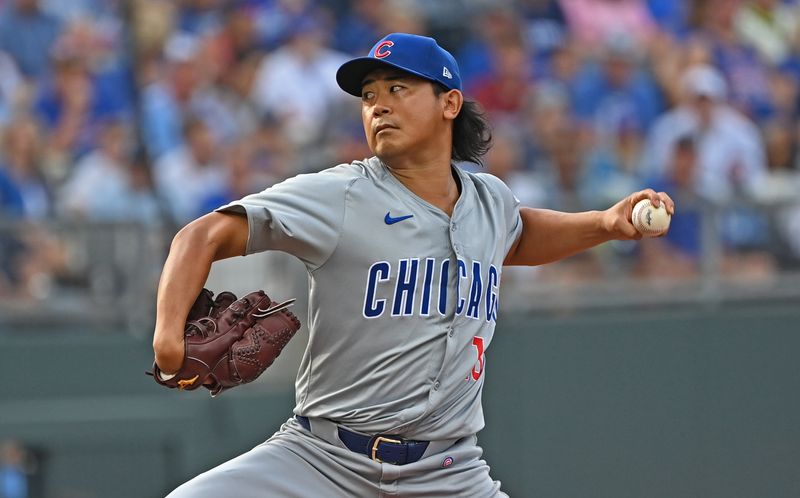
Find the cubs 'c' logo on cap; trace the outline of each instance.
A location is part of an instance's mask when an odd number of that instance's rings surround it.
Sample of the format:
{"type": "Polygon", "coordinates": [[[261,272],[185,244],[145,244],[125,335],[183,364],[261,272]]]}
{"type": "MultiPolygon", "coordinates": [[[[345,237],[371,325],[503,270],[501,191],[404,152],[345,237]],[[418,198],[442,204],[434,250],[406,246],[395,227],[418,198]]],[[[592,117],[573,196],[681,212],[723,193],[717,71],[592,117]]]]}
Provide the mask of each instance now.
{"type": "Polygon", "coordinates": [[[395,44],[390,40],[385,40],[376,47],[373,54],[374,57],[380,59],[384,58],[390,55],[392,51],[386,50],[395,44]]]}

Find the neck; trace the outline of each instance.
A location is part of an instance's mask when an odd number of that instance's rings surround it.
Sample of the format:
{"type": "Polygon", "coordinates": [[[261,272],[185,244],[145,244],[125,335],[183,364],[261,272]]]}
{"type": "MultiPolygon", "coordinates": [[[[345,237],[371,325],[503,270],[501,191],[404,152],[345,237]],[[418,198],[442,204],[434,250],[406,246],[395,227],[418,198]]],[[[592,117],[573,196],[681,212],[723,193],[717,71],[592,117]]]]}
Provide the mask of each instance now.
{"type": "Polygon", "coordinates": [[[399,181],[416,195],[445,212],[449,216],[451,215],[459,196],[459,185],[454,177],[449,156],[446,161],[433,161],[410,164],[406,161],[384,161],[388,169],[399,181]]]}

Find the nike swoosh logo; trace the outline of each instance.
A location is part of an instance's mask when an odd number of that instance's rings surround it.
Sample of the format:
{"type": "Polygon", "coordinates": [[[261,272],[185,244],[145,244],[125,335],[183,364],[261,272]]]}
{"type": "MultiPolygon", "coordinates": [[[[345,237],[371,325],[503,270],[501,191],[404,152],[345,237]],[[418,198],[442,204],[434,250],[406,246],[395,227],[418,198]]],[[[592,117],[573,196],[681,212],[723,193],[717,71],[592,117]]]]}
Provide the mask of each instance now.
{"type": "Polygon", "coordinates": [[[391,225],[399,222],[413,217],[413,213],[412,215],[408,215],[397,217],[394,218],[390,216],[390,212],[387,212],[385,216],[384,220],[387,225],[391,225]]]}

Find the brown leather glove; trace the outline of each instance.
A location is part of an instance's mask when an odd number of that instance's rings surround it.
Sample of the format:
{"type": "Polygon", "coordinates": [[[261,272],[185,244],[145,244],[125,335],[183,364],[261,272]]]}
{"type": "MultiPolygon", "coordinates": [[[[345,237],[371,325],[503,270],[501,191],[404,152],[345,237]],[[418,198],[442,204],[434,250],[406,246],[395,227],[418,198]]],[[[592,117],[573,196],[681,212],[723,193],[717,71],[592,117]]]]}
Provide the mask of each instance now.
{"type": "Polygon", "coordinates": [[[201,386],[206,387],[215,396],[225,390],[254,380],[270,366],[300,327],[299,319],[285,308],[293,304],[294,299],[281,303],[274,302],[262,291],[252,292],[237,300],[235,295],[229,292],[221,292],[215,300],[211,291],[203,289],[190,310],[185,328],[185,354],[182,366],[173,377],[165,376],[154,362],[152,370],[146,373],[153,376],[156,382],[167,387],[185,390],[194,390],[201,386]]]}

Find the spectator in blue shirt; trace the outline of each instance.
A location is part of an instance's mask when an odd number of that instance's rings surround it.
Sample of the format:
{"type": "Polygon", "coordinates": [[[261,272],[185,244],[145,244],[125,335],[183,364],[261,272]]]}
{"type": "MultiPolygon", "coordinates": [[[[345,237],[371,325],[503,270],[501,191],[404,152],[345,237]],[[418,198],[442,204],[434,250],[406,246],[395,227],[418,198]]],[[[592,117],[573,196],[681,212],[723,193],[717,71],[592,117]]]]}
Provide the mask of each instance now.
{"type": "Polygon", "coordinates": [[[352,54],[359,54],[366,53],[372,45],[372,41],[384,35],[379,32],[379,27],[382,10],[387,7],[383,0],[354,0],[349,11],[336,25],[333,37],[334,47],[338,50],[352,54]]]}
{"type": "MultiPolygon", "coordinates": [[[[16,271],[15,267],[19,256],[24,250],[24,246],[14,234],[0,228],[0,295],[4,287],[12,287],[16,279],[16,271]]],[[[15,219],[24,216],[25,206],[21,190],[6,168],[0,165],[0,222],[11,219],[15,219]]],[[[12,474],[4,474],[5,470],[0,470],[0,491],[4,491],[0,496],[4,497],[10,494],[5,490],[5,486],[15,486],[12,474]]]]}
{"type": "Polygon", "coordinates": [[[32,78],[39,78],[48,73],[50,68],[50,57],[51,49],[56,41],[61,30],[60,22],[54,17],[43,12],[40,8],[38,0],[14,0],[11,6],[6,9],[0,20],[0,49],[10,54],[16,61],[23,75],[32,78]]]}
{"type": "Polygon", "coordinates": [[[22,195],[16,183],[2,166],[0,166],[0,218],[8,218],[20,216],[24,213],[24,204],[22,195]]]}
{"type": "Polygon", "coordinates": [[[624,113],[633,113],[637,122],[642,126],[648,127],[663,109],[662,96],[655,82],[649,74],[639,66],[637,49],[632,45],[633,41],[625,38],[614,38],[607,43],[598,63],[588,63],[578,74],[573,87],[574,109],[578,118],[584,123],[604,126],[602,119],[624,113]]]}
{"type": "Polygon", "coordinates": [[[28,491],[28,478],[25,467],[25,452],[17,443],[9,441],[3,443],[0,447],[0,496],[4,498],[26,498],[29,496],[28,491]]]}

